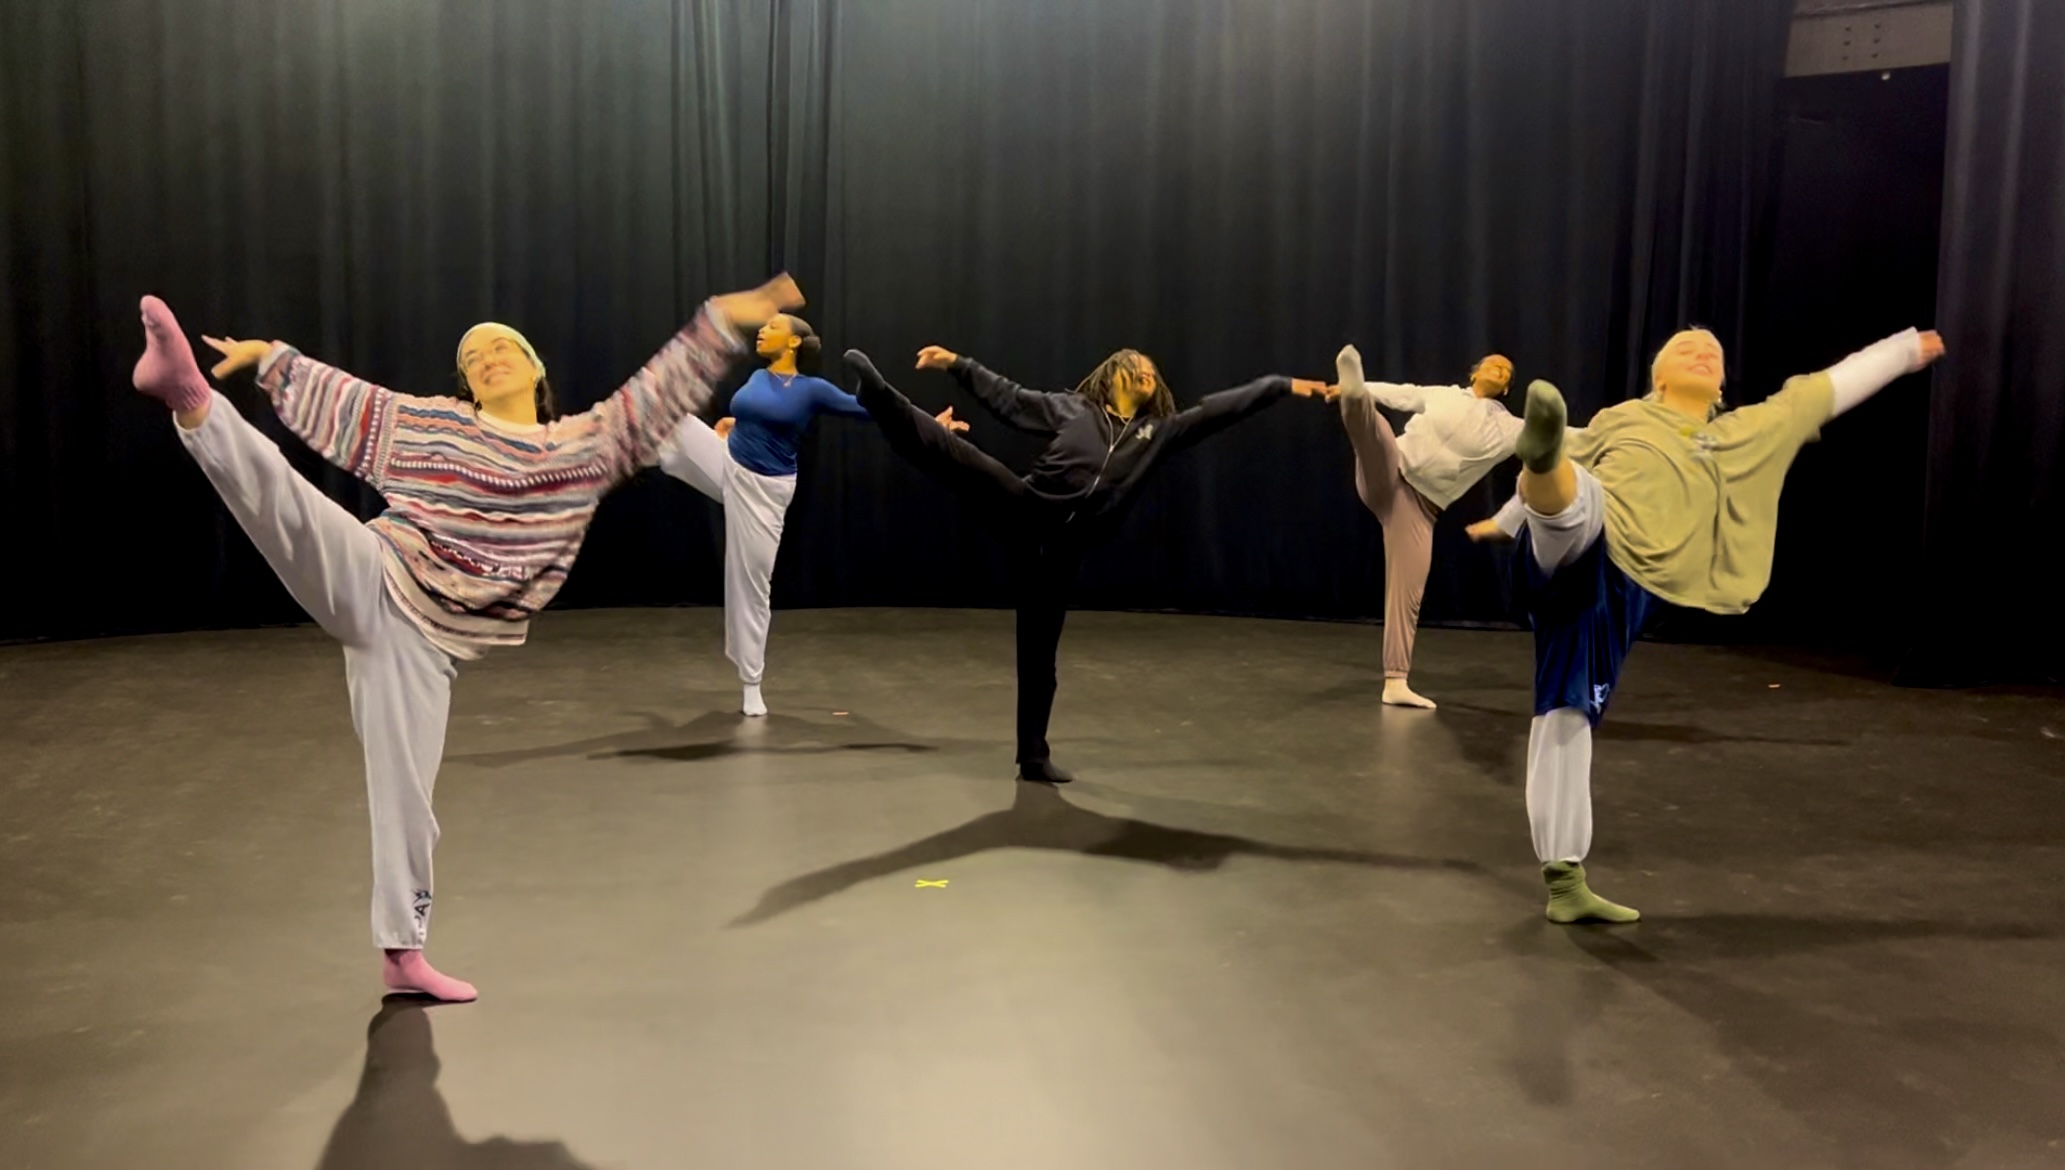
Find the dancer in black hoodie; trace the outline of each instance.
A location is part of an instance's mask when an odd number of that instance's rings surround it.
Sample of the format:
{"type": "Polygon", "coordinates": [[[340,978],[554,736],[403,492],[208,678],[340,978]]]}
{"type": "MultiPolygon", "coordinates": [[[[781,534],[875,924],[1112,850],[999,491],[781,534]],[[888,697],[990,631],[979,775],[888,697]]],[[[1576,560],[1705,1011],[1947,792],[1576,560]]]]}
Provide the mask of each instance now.
{"type": "Polygon", "coordinates": [[[976,507],[1014,553],[1017,584],[1017,760],[1021,780],[1063,784],[1074,777],[1052,762],[1046,736],[1056,685],[1056,655],[1073,582],[1086,549],[1111,534],[1140,486],[1160,460],[1286,397],[1332,397],[1326,383],[1271,376],[1208,397],[1181,413],[1151,360],[1134,350],[1121,350],[1105,360],[1071,392],[1030,391],[971,360],[934,345],[919,352],[917,369],[946,369],[1003,422],[1051,439],[1029,474],[1021,477],[944,426],[941,418],[919,409],[884,380],[864,352],[849,349],[844,357],[859,377],[857,395],[893,448],[976,507]]]}

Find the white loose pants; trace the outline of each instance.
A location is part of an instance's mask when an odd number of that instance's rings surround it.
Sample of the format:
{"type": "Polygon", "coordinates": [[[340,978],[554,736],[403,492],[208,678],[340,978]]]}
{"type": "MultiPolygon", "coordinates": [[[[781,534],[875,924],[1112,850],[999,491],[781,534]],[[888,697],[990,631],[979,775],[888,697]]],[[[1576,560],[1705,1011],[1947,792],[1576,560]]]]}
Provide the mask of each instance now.
{"type": "Polygon", "coordinates": [[[364,752],[373,855],[372,929],[376,947],[419,950],[426,940],[433,891],[432,854],[440,832],[432,810],[432,793],[444,746],[454,664],[449,656],[429,642],[386,590],[384,549],[376,535],[295,471],[278,448],[218,393],[202,426],[177,433],[238,522],[290,592],[316,622],[343,645],[354,724],[364,752]]]}
{"type": "MultiPolygon", "coordinates": [[[[1582,861],[1590,850],[1593,828],[1590,783],[1592,732],[1588,714],[1576,708],[1561,707],[1532,719],[1528,746],[1526,800],[1537,857],[1541,862],[1582,861]]],[[[1603,536],[1605,514],[1603,488],[1588,470],[1573,464],[1577,479],[1577,494],[1571,505],[1553,517],[1525,509],[1532,556],[1547,575],[1573,563],[1603,536]]]]}
{"type": "Polygon", "coordinates": [[[726,440],[692,414],[683,419],[660,461],[662,470],[722,504],[725,510],[725,564],[726,656],[737,666],[741,683],[753,687],[761,684],[771,620],[771,580],[786,516],[796,488],[796,476],[765,476],[741,466],[730,457],[726,440]]]}

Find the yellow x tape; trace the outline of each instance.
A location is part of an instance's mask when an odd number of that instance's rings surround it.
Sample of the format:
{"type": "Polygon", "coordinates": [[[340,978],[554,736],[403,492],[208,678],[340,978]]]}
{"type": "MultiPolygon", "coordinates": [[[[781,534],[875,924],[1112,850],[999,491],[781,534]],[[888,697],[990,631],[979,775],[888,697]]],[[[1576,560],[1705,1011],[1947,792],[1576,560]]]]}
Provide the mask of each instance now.
{"type": "Polygon", "coordinates": [[[944,888],[948,886],[949,879],[933,880],[918,879],[915,884],[916,888],[944,888]]]}

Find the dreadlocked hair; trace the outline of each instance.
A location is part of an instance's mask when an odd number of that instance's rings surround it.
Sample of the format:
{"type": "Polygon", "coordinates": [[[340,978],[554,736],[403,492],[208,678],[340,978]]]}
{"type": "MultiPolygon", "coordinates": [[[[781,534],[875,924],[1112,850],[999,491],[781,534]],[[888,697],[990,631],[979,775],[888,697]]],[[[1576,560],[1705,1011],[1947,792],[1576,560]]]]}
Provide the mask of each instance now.
{"type": "MultiPolygon", "coordinates": [[[[1156,370],[1154,363],[1142,353],[1132,349],[1123,349],[1112,354],[1079,383],[1075,392],[1104,409],[1115,409],[1119,379],[1133,375],[1142,366],[1156,370]]],[[[1156,389],[1143,410],[1151,418],[1165,418],[1176,414],[1175,400],[1166,382],[1159,377],[1157,369],[1156,389]]]]}
{"type": "Polygon", "coordinates": [[[794,314],[783,314],[798,344],[795,351],[798,372],[809,375],[816,375],[821,367],[822,342],[810,324],[794,314]]]}
{"type": "MultiPolygon", "coordinates": [[[[555,395],[546,376],[540,375],[534,389],[534,404],[538,421],[544,423],[556,420],[559,416],[555,395]]],[[[457,371],[455,375],[457,383],[456,397],[461,401],[479,406],[463,371],[457,371]]]]}

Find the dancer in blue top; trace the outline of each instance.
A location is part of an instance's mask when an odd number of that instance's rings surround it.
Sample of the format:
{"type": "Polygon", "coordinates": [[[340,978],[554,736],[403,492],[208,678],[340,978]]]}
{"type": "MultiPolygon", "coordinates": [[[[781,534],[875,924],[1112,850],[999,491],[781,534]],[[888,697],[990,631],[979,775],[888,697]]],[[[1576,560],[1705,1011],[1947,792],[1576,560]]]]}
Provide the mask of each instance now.
{"type": "MultiPolygon", "coordinates": [[[[795,491],[799,442],[813,419],[822,414],[866,419],[868,413],[855,398],[805,371],[814,367],[821,343],[809,325],[798,317],[782,315],[772,318],[757,334],[755,352],[768,363],[733,396],[730,415],[713,427],[691,414],[681,422],[660,464],[664,471],[724,505],[726,533],[726,655],[737,665],[743,688],[742,710],[750,717],[768,713],[761,691],[766,642],[771,620],[770,587],[786,512],[795,491]]],[[[954,421],[950,409],[936,418],[949,429],[967,430],[967,424],[954,421]]]]}

